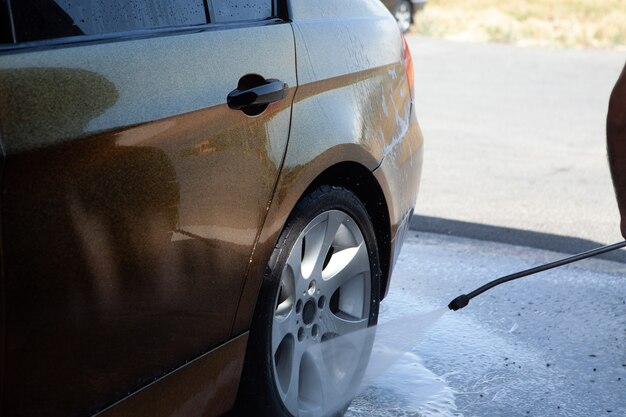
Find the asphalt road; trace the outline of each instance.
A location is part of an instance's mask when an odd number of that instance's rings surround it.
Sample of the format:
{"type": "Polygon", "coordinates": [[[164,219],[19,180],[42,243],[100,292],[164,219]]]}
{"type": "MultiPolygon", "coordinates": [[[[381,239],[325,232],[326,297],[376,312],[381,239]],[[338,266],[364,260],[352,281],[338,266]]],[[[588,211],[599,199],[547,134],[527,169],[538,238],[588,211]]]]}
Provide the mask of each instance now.
{"type": "Polygon", "coordinates": [[[562,254],[529,248],[434,234],[412,232],[401,253],[388,298],[381,305],[381,320],[377,342],[383,346],[374,352],[371,360],[374,364],[387,361],[386,350],[395,350],[397,364],[370,381],[347,412],[346,417],[463,416],[467,417],[524,416],[565,417],[626,416],[626,264],[592,259],[500,286],[476,298],[463,310],[446,313],[439,321],[432,323],[434,314],[422,315],[445,306],[453,297],[474,289],[492,278],[560,258],[562,254]],[[421,328],[433,324],[432,328],[423,336],[419,335],[421,328]]]}
{"type": "Polygon", "coordinates": [[[415,71],[416,110],[425,138],[425,152],[423,176],[416,212],[420,215],[565,236],[607,243],[619,240],[617,210],[606,160],[605,141],[605,121],[609,93],[626,59],[625,53],[594,50],[558,50],[514,47],[509,45],[460,43],[409,35],[407,39],[412,52],[415,71]]]}

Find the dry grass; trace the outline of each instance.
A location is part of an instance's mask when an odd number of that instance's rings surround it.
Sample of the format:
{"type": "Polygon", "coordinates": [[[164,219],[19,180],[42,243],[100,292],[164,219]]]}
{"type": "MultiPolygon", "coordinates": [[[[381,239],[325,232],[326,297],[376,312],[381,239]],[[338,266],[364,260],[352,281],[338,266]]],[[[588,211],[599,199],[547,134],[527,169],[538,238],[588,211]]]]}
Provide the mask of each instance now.
{"type": "Polygon", "coordinates": [[[626,0],[430,0],[425,9],[416,16],[414,31],[428,36],[477,41],[490,41],[512,43],[525,46],[572,47],[587,47],[611,49],[626,49],[626,0]]]}

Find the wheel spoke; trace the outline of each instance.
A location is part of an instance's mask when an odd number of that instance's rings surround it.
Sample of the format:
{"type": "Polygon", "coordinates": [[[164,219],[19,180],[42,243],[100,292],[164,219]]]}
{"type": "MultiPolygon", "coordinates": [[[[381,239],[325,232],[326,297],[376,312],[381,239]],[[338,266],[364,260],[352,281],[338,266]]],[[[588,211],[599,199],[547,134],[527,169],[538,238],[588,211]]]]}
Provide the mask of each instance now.
{"type": "Polygon", "coordinates": [[[303,360],[301,364],[300,397],[300,416],[308,415],[318,417],[329,414],[323,411],[328,411],[328,407],[332,401],[336,379],[330,372],[332,364],[327,364],[325,356],[328,354],[324,349],[324,344],[316,344],[309,346],[305,355],[308,360],[303,360]]]}
{"type": "MultiPolygon", "coordinates": [[[[329,372],[329,366],[333,366],[333,363],[329,364],[324,357],[325,356],[323,350],[325,346],[320,345],[321,349],[320,352],[321,354],[319,360],[316,360],[315,367],[319,380],[323,381],[322,386],[322,394],[323,402],[322,404],[328,407],[337,402],[336,382],[336,378],[329,372]]],[[[327,409],[326,411],[331,411],[327,409]]]]}
{"type": "Polygon", "coordinates": [[[321,287],[322,292],[328,297],[332,296],[336,290],[356,276],[362,273],[369,272],[370,268],[369,259],[365,242],[361,242],[359,246],[352,248],[345,249],[334,254],[331,258],[329,263],[323,273],[323,284],[321,287]]]}
{"type": "Polygon", "coordinates": [[[314,272],[317,276],[321,275],[324,262],[337,233],[340,227],[347,217],[347,216],[344,212],[329,212],[326,222],[326,226],[323,240],[315,266],[314,272]]]}
{"type": "MultiPolygon", "coordinates": [[[[334,338],[312,347],[309,351],[310,356],[315,358],[314,363],[305,369],[308,381],[322,381],[318,388],[320,391],[319,412],[313,415],[334,415],[344,404],[347,398],[351,398],[353,393],[348,393],[347,390],[356,390],[357,386],[352,386],[353,376],[359,366],[363,345],[344,338],[334,338]]],[[[309,408],[314,405],[306,404],[309,408]]]]}
{"type": "Polygon", "coordinates": [[[338,316],[326,308],[322,314],[322,318],[323,328],[322,326],[323,333],[329,333],[340,336],[359,330],[366,328],[368,323],[368,318],[360,318],[352,317],[346,314],[342,314],[340,311],[338,316]]]}
{"type": "Polygon", "coordinates": [[[300,369],[303,353],[303,349],[297,345],[294,350],[292,361],[291,373],[289,382],[287,392],[281,393],[281,396],[285,405],[292,414],[297,415],[299,400],[300,369]]]}
{"type": "Polygon", "coordinates": [[[282,319],[275,318],[272,324],[272,349],[273,347],[272,355],[276,354],[276,351],[283,340],[290,333],[294,338],[296,337],[295,314],[293,307],[292,307],[288,314],[282,319]]]}
{"type": "Polygon", "coordinates": [[[326,227],[325,221],[320,221],[311,228],[306,234],[303,239],[298,239],[298,241],[304,240],[304,255],[301,264],[301,274],[303,278],[308,279],[314,274],[316,266],[321,255],[321,248],[324,242],[326,227]]]}
{"type": "Polygon", "coordinates": [[[302,402],[304,403],[302,404],[306,406],[306,408],[301,408],[300,407],[298,416],[301,417],[319,417],[326,414],[322,414],[322,405],[312,404],[309,402],[302,402]]]}
{"type": "Polygon", "coordinates": [[[297,282],[299,279],[302,275],[302,260],[301,256],[302,248],[302,239],[300,238],[296,240],[296,241],[292,249],[286,262],[287,266],[292,269],[291,270],[297,282]]]}
{"type": "Polygon", "coordinates": [[[282,271],[277,303],[276,309],[274,315],[276,320],[281,320],[287,316],[293,308],[296,298],[295,280],[291,268],[287,267],[282,271]]]}

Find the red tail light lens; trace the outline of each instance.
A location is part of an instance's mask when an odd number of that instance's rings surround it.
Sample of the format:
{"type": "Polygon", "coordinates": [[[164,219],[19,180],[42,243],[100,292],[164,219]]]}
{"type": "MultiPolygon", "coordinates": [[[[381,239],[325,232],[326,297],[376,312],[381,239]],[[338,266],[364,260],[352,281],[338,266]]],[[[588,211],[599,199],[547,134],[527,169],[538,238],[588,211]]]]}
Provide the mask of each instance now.
{"type": "Polygon", "coordinates": [[[407,42],[403,34],[402,38],[404,50],[404,63],[405,69],[410,91],[411,100],[413,101],[414,97],[414,71],[412,58],[410,50],[407,42]]]}

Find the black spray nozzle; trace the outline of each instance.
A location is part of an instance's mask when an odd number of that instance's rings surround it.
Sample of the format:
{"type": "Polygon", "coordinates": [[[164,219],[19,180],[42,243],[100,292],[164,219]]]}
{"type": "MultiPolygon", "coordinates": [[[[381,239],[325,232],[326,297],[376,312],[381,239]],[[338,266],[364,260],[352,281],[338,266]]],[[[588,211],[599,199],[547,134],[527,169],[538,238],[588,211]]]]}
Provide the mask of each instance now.
{"type": "Polygon", "coordinates": [[[459,296],[453,300],[449,303],[448,308],[451,310],[456,311],[467,306],[470,300],[470,298],[465,294],[459,296]]]}
{"type": "Polygon", "coordinates": [[[626,246],[626,240],[614,244],[605,246],[578,254],[570,257],[546,264],[505,276],[494,280],[486,284],[467,294],[460,295],[449,303],[448,308],[451,310],[456,311],[468,305],[469,301],[473,298],[494,287],[504,283],[551,269],[594,256],[615,250],[626,246]]]}

